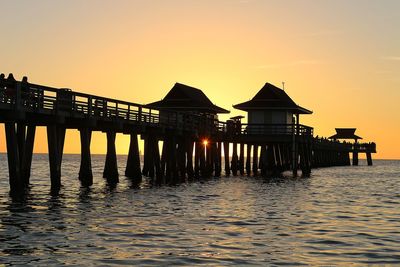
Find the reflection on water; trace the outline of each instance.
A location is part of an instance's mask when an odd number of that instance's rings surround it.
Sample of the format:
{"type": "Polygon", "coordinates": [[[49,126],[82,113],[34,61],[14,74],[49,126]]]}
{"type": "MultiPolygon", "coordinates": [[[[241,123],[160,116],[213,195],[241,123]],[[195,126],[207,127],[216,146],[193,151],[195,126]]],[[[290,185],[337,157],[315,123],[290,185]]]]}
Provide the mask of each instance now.
{"type": "MultiPolygon", "coordinates": [[[[85,265],[89,266],[108,265],[265,265],[269,263],[280,265],[330,265],[334,264],[347,265],[351,263],[362,265],[373,263],[384,264],[400,264],[400,253],[398,247],[400,236],[400,194],[398,185],[400,177],[400,161],[375,161],[375,166],[341,167],[313,170],[311,178],[285,179],[269,179],[241,177],[219,178],[173,186],[151,187],[145,182],[138,187],[132,186],[128,180],[121,177],[121,182],[114,188],[108,186],[102,177],[104,156],[93,156],[94,187],[90,188],[80,188],[78,178],[79,156],[66,155],[63,164],[63,186],[58,195],[50,195],[47,156],[35,155],[32,173],[32,187],[25,199],[18,201],[11,201],[8,195],[7,164],[4,155],[0,155],[0,221],[0,264],[37,265],[85,265]]],[[[125,157],[120,157],[120,173],[123,173],[125,157]]]]}

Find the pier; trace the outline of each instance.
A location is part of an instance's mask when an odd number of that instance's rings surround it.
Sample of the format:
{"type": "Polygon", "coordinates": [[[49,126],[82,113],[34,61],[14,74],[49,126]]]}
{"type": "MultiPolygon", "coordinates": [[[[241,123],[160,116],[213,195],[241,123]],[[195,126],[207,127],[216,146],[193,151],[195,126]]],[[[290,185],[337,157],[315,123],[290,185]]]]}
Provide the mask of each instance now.
{"type": "Polygon", "coordinates": [[[92,133],[96,131],[105,133],[107,137],[107,151],[103,175],[109,183],[117,183],[119,179],[115,142],[116,134],[130,135],[130,144],[125,173],[134,183],[140,183],[143,176],[149,177],[154,184],[173,184],[202,177],[221,176],[224,170],[225,175],[271,176],[278,175],[285,171],[292,171],[295,177],[300,169],[303,176],[308,176],[314,167],[343,166],[350,165],[350,154],[353,154],[353,165],[358,165],[358,153],[366,153],[369,165],[373,164],[371,154],[376,152],[375,143],[347,143],[332,139],[314,137],[312,127],[300,124],[300,114],[311,114],[312,112],[295,104],[284,91],[270,84],[266,84],[252,100],[233,107],[248,111],[248,123],[241,123],[242,116],[233,117],[227,121],[219,121],[217,115],[228,111],[215,105],[198,89],[177,83],[163,100],[145,105],[77,92],[66,88],[56,88],[30,83],[25,79],[17,82],[11,75],[7,78],[0,76],[0,123],[4,123],[5,127],[9,175],[10,192],[17,195],[22,194],[29,184],[36,127],[43,126],[47,129],[51,189],[57,191],[61,185],[61,167],[66,129],[80,130],[81,160],[78,179],[83,186],[91,186],[93,182],[90,147],[92,133]],[[144,141],[143,163],[140,159],[138,137],[144,141]]]}

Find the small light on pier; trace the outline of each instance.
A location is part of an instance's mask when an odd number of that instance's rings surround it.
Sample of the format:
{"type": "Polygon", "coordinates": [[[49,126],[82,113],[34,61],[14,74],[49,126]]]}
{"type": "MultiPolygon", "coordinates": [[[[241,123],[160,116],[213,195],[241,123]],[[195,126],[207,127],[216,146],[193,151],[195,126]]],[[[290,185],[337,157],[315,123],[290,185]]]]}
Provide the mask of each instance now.
{"type": "Polygon", "coordinates": [[[205,139],[203,141],[204,146],[206,147],[208,145],[208,141],[209,140],[205,139]]]}

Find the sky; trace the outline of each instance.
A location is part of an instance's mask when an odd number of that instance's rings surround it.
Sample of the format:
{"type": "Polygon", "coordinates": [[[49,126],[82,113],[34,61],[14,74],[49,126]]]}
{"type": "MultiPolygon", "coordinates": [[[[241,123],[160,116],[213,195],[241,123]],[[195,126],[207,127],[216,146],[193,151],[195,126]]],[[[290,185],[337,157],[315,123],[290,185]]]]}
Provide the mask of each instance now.
{"type": "MultiPolygon", "coordinates": [[[[400,159],[400,142],[398,136],[400,129],[400,15],[400,1],[392,0],[327,0],[323,1],[297,0],[116,0],[1,0],[0,5],[1,14],[0,73],[13,73],[18,80],[27,75],[30,82],[144,104],[162,99],[175,83],[179,82],[202,89],[212,102],[232,112],[219,117],[224,120],[231,116],[247,114],[231,107],[253,97],[267,81],[280,87],[285,81],[285,90],[296,103],[313,111],[312,115],[302,115],[300,122],[313,127],[316,135],[327,137],[335,133],[334,127],[355,127],[365,141],[376,141],[378,153],[375,158],[400,159]]],[[[64,153],[79,153],[80,149],[78,130],[67,130],[64,153]]],[[[106,153],[106,138],[104,133],[95,133],[91,147],[92,153],[106,153]]],[[[39,127],[35,142],[35,152],[47,152],[46,130],[39,127]]],[[[117,154],[127,154],[129,137],[117,134],[117,154]]],[[[4,125],[0,125],[0,151],[5,152],[4,125]]]]}

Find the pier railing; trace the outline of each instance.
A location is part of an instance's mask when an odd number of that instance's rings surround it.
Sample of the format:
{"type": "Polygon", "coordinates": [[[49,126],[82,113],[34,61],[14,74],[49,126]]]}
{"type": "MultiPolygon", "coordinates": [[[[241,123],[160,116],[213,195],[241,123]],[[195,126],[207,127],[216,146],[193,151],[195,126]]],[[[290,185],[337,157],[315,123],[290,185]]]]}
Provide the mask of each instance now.
{"type": "Polygon", "coordinates": [[[57,115],[75,118],[92,118],[105,121],[122,121],[135,124],[143,124],[156,126],[170,129],[174,129],[209,134],[221,133],[231,135],[291,135],[295,134],[308,137],[313,135],[313,128],[304,125],[286,124],[242,124],[231,121],[224,122],[199,114],[179,112],[168,110],[161,110],[149,109],[145,105],[104,97],[77,92],[65,88],[59,89],[31,83],[7,80],[7,78],[0,81],[0,109],[28,112],[47,115],[57,115]]]}
{"type": "Polygon", "coordinates": [[[228,133],[235,135],[240,135],[238,134],[245,135],[292,135],[294,134],[302,136],[311,137],[313,136],[313,128],[305,125],[299,124],[300,125],[292,124],[242,124],[237,122],[229,121],[227,122],[219,122],[218,128],[219,126],[220,131],[228,133]]]}
{"type": "Polygon", "coordinates": [[[329,150],[348,151],[350,152],[355,151],[363,153],[364,152],[372,153],[376,153],[376,145],[374,142],[368,143],[352,143],[344,141],[341,142],[337,140],[332,140],[325,138],[318,137],[314,137],[313,139],[314,147],[319,148],[317,149],[329,150]]]}
{"type": "Polygon", "coordinates": [[[160,116],[159,110],[149,109],[145,105],[93,95],[77,92],[67,89],[58,89],[36,84],[14,81],[0,80],[0,109],[5,110],[12,110],[42,114],[50,114],[81,118],[93,118],[101,120],[122,120],[133,123],[143,123],[149,125],[162,125],[163,127],[177,129],[195,129],[194,121],[190,119],[190,115],[180,113],[172,111],[160,116]]]}

